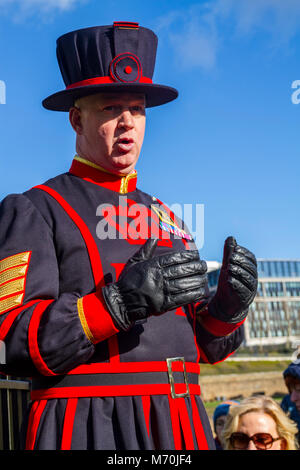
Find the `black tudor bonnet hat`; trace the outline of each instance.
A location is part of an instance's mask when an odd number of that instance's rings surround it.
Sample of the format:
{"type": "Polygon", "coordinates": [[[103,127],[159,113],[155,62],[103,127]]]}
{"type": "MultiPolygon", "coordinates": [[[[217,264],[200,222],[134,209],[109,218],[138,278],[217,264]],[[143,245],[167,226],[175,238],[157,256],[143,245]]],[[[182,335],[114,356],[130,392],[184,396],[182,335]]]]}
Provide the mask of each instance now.
{"type": "Polygon", "coordinates": [[[149,28],[140,27],[138,23],[126,22],[115,22],[111,25],[92,27],[78,30],[65,34],[57,39],[57,59],[66,88],[46,98],[42,104],[46,109],[60,111],[68,111],[73,106],[76,99],[101,92],[124,92],[145,94],[147,107],[154,107],[171,101],[177,98],[178,94],[177,90],[168,86],[153,83],[152,79],[154,71],[158,38],[149,28]]]}

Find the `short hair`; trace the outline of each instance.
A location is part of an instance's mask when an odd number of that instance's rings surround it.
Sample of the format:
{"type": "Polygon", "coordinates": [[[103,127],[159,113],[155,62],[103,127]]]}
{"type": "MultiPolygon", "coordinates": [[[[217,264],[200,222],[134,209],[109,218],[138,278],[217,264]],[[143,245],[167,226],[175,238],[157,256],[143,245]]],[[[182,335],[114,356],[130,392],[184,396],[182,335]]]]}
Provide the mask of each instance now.
{"type": "Polygon", "coordinates": [[[226,451],[227,450],[231,450],[230,437],[232,433],[237,431],[239,423],[239,418],[243,415],[250,412],[261,412],[267,414],[272,417],[276,424],[278,434],[285,442],[285,450],[297,450],[298,446],[296,436],[298,429],[296,423],[292,421],[276,402],[271,397],[263,396],[255,396],[244,399],[239,405],[230,408],[222,434],[226,451]]]}

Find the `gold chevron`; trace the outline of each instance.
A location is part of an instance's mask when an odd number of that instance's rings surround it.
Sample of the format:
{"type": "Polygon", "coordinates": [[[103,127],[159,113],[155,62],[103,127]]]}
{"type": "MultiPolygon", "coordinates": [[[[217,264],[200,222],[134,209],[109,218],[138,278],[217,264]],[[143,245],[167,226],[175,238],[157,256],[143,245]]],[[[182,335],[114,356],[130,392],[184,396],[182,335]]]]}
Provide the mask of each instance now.
{"type": "Polygon", "coordinates": [[[0,273],[5,270],[9,268],[15,267],[19,265],[26,264],[28,264],[30,253],[31,252],[24,252],[9,257],[4,259],[0,261],[0,273]]]}
{"type": "Polygon", "coordinates": [[[4,283],[15,279],[20,277],[25,276],[28,265],[27,264],[22,266],[16,266],[18,267],[8,269],[1,273],[0,274],[0,285],[4,283]]]}
{"type": "Polygon", "coordinates": [[[22,304],[23,298],[23,294],[19,295],[20,294],[13,296],[0,301],[0,314],[8,310],[21,304],[22,304]]]}
{"type": "Polygon", "coordinates": [[[0,286],[0,299],[9,295],[18,293],[23,291],[25,286],[25,277],[19,279],[11,281],[7,283],[0,286]]]}

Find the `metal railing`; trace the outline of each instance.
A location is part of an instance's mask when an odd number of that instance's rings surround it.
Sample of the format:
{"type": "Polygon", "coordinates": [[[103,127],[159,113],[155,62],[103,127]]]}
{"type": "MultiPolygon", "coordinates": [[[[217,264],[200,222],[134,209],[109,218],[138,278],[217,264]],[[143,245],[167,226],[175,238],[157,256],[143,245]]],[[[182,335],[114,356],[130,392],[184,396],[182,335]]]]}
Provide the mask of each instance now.
{"type": "Polygon", "coordinates": [[[0,450],[14,450],[18,448],[19,444],[19,436],[21,424],[25,413],[27,409],[30,398],[30,382],[23,379],[21,380],[10,377],[4,378],[0,380],[0,450]]]}

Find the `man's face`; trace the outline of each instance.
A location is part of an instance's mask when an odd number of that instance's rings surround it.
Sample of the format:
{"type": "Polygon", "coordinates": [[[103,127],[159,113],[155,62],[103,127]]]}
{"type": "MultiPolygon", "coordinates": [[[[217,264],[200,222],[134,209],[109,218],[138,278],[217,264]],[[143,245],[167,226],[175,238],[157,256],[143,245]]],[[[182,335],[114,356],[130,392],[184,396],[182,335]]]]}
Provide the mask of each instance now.
{"type": "Polygon", "coordinates": [[[145,126],[145,102],[144,95],[133,93],[102,93],[80,99],[70,111],[70,120],[73,127],[77,134],[77,141],[76,150],[79,155],[100,166],[110,172],[117,174],[128,174],[132,172],[138,160],[144,138],[145,126]]]}
{"type": "Polygon", "coordinates": [[[225,415],[220,415],[216,420],[215,427],[215,431],[218,438],[221,443],[222,441],[222,432],[226,422],[227,416],[225,415]]]}

